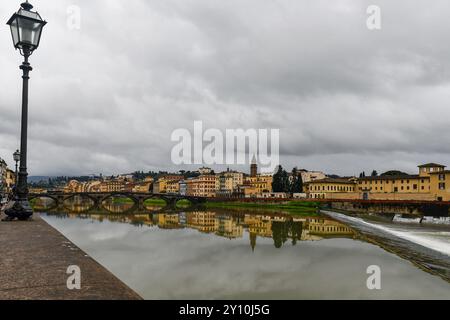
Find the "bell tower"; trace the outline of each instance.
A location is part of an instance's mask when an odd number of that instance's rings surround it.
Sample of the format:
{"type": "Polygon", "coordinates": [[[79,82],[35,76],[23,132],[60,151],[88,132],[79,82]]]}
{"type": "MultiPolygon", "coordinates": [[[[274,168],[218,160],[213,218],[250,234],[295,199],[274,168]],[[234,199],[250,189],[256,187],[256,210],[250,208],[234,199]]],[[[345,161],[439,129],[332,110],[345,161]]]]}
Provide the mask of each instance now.
{"type": "Polygon", "coordinates": [[[250,176],[253,177],[257,177],[258,169],[257,160],[256,162],[256,157],[254,154],[253,157],[250,169],[250,176]]]}

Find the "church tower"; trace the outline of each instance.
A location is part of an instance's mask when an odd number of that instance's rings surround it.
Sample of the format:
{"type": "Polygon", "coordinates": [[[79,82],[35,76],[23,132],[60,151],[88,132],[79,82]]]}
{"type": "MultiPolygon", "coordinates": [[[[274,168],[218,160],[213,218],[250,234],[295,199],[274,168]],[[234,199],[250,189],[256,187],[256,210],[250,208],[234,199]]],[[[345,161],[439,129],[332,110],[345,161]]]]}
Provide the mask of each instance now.
{"type": "Polygon", "coordinates": [[[258,172],[258,167],[256,159],[256,157],[254,154],[253,157],[250,170],[250,176],[252,177],[256,177],[258,172]]]}

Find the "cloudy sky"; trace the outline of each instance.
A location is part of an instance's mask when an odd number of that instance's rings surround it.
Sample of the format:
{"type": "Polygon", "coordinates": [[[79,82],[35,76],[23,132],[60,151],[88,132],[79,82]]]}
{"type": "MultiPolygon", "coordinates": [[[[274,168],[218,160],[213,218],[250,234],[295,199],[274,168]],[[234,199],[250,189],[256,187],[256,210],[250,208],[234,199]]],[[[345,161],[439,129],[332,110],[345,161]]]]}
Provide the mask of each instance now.
{"type": "MultiPolygon", "coordinates": [[[[47,21],[40,47],[30,59],[34,69],[31,75],[30,94],[29,170],[31,175],[111,174],[137,170],[178,169],[171,161],[171,133],[178,128],[193,130],[194,120],[203,120],[205,128],[231,129],[240,128],[280,128],[281,163],[288,168],[295,166],[345,175],[356,174],[362,171],[397,169],[415,173],[417,164],[434,161],[450,165],[450,28],[450,3],[446,0],[422,1],[404,0],[227,0],[74,0],[66,1],[36,0],[31,2],[47,21]],[[381,9],[381,30],[369,30],[366,25],[367,7],[376,3],[381,9]],[[74,18],[73,4],[80,9],[80,29],[71,28],[74,18]]],[[[13,49],[8,27],[4,24],[0,31],[0,155],[12,166],[11,154],[18,147],[21,88],[20,55],[13,49]]],[[[0,20],[5,22],[18,7],[19,1],[0,2],[0,20]]]]}

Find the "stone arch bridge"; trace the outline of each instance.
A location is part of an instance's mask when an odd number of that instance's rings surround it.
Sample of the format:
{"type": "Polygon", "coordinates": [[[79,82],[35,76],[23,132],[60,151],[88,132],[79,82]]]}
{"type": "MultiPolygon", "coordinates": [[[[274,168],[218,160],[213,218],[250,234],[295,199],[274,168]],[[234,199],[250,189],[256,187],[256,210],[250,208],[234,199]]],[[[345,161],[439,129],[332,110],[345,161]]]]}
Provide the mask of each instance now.
{"type": "Polygon", "coordinates": [[[206,202],[206,198],[198,197],[167,194],[140,193],[130,192],[101,192],[97,193],[83,192],[68,193],[52,192],[47,193],[30,193],[28,197],[30,201],[34,199],[43,198],[47,198],[54,201],[54,207],[58,207],[63,206],[66,201],[76,198],[90,199],[93,203],[93,207],[101,208],[104,201],[118,197],[127,198],[133,201],[134,204],[133,209],[145,209],[144,202],[149,199],[159,199],[164,200],[166,204],[166,208],[175,208],[177,203],[181,200],[188,200],[191,204],[191,206],[196,206],[205,202],[206,202]]]}

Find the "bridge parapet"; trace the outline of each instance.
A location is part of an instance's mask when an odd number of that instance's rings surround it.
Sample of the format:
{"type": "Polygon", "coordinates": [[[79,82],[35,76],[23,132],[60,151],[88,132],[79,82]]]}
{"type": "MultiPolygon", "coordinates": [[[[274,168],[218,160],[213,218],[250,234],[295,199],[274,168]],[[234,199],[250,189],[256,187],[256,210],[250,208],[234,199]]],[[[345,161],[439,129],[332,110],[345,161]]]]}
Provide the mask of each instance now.
{"type": "Polygon", "coordinates": [[[28,195],[30,200],[38,198],[47,198],[51,199],[55,202],[55,206],[58,207],[62,206],[67,201],[76,197],[86,198],[92,200],[94,204],[94,207],[100,208],[105,200],[116,197],[125,197],[131,199],[134,203],[134,207],[141,209],[145,209],[144,202],[149,199],[156,198],[163,199],[166,203],[166,207],[171,208],[175,208],[178,201],[183,200],[188,200],[193,206],[206,202],[206,198],[186,196],[171,194],[138,193],[130,192],[97,192],[99,193],[89,192],[63,193],[54,192],[50,192],[46,193],[33,193],[28,195]]]}

